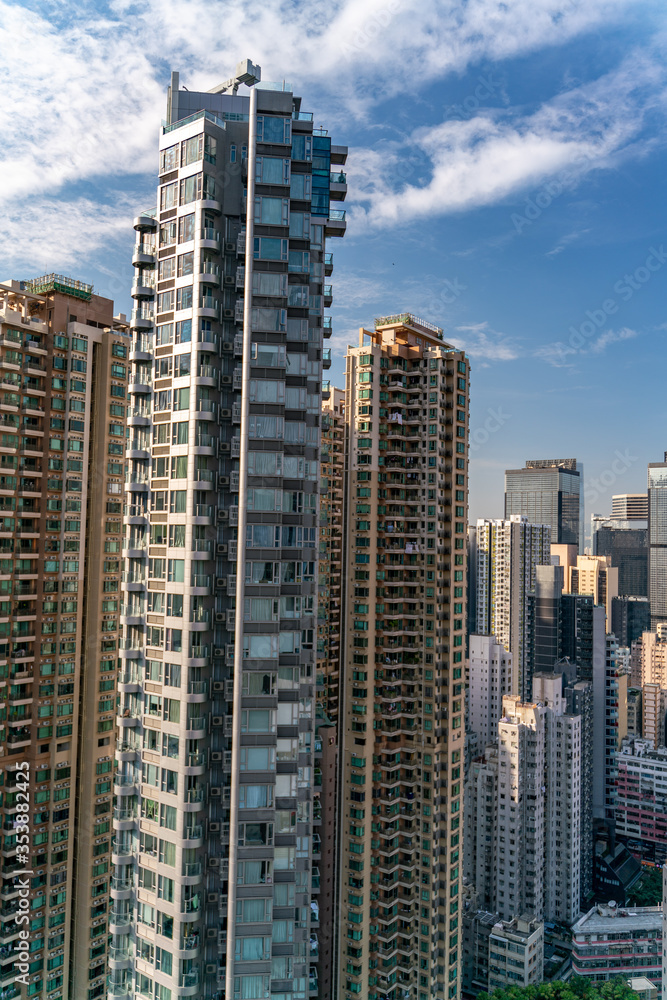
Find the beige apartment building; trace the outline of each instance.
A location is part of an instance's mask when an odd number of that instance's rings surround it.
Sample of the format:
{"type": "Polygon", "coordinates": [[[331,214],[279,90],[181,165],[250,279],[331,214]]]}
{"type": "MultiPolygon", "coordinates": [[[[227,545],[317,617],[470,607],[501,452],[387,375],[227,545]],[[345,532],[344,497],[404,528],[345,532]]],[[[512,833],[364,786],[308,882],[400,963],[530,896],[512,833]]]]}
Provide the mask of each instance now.
{"type": "Polygon", "coordinates": [[[106,993],[112,797],[126,415],[128,341],[124,317],[114,318],[112,301],[93,294],[91,285],[52,274],[32,281],[0,283],[0,686],[3,696],[0,727],[3,785],[2,895],[0,906],[0,988],[4,997],[21,995],[55,1000],[91,1000],[106,993]],[[10,986],[15,979],[21,905],[17,872],[30,868],[28,984],[10,986]],[[30,784],[29,858],[21,853],[16,821],[20,814],[16,764],[29,764],[30,784]]]}
{"type": "Polygon", "coordinates": [[[360,347],[348,349],[346,379],[346,524],[343,573],[344,655],[340,701],[341,778],[339,899],[340,931],[338,997],[365,1000],[452,1000],[460,991],[460,891],[463,856],[462,801],[464,727],[464,651],[468,469],[469,362],[465,354],[445,342],[440,329],[407,313],[377,319],[373,331],[360,330],[360,347]]]}

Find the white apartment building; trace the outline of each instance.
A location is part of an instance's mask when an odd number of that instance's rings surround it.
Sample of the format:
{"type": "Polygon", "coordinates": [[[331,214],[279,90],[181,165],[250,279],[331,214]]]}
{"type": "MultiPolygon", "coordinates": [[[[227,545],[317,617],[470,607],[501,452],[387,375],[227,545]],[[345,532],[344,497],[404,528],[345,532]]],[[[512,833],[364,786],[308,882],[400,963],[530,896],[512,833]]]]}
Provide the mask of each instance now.
{"type": "Polygon", "coordinates": [[[502,708],[502,699],[505,694],[511,694],[512,666],[512,655],[492,635],[470,635],[469,641],[468,708],[468,729],[476,733],[479,747],[483,747],[497,738],[497,728],[502,708]]]}
{"type": "Polygon", "coordinates": [[[518,514],[506,519],[478,519],[476,533],[476,629],[479,634],[494,636],[512,655],[512,676],[511,693],[520,694],[524,700],[530,699],[531,689],[529,654],[529,596],[535,585],[535,567],[540,564],[550,564],[551,528],[547,525],[529,523],[526,517],[518,514]]]}
{"type": "Polygon", "coordinates": [[[503,716],[499,722],[498,811],[496,847],[497,894],[496,909],[507,919],[527,911],[539,919],[571,923],[579,913],[581,816],[579,796],[573,794],[581,779],[581,716],[566,715],[564,700],[557,689],[559,675],[536,675],[537,701],[523,704],[517,695],[503,698],[503,716]]]}

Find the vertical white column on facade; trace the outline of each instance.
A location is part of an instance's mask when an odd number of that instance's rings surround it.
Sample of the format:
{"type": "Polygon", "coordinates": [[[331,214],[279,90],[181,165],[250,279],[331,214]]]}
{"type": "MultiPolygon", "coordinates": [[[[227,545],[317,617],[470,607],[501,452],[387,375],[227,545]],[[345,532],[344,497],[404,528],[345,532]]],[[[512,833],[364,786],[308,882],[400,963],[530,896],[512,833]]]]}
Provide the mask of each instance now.
{"type": "Polygon", "coordinates": [[[250,95],[248,145],[248,159],[243,337],[239,478],[239,498],[236,582],[235,637],[234,657],[230,818],[226,955],[226,998],[234,997],[234,969],[236,906],[237,835],[238,818],[240,750],[240,724],[242,693],[243,647],[243,616],[245,584],[247,479],[247,452],[249,413],[249,387],[252,323],[253,222],[254,211],[257,101],[256,89],[252,87],[250,95]]]}

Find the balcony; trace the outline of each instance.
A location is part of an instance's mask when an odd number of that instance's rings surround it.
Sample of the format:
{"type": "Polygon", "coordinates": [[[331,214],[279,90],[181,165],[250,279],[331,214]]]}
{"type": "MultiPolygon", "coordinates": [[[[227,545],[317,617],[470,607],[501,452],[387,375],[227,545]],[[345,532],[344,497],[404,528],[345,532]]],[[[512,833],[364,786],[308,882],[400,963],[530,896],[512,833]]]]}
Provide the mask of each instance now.
{"type": "Polygon", "coordinates": [[[331,348],[325,348],[322,352],[322,364],[324,369],[330,369],[332,361],[331,348]]]}
{"type": "Polygon", "coordinates": [[[346,229],[346,214],[344,210],[340,210],[330,209],[328,220],[325,223],[325,235],[328,237],[341,237],[345,235],[346,229]]]}
{"type": "Polygon", "coordinates": [[[202,249],[207,249],[212,250],[215,252],[220,252],[220,234],[215,229],[208,227],[202,228],[200,236],[200,245],[202,249]]]}
{"type": "Polygon", "coordinates": [[[133,251],[132,258],[132,264],[136,267],[155,267],[156,263],[156,252],[155,247],[151,244],[142,242],[136,245],[133,251]]]}

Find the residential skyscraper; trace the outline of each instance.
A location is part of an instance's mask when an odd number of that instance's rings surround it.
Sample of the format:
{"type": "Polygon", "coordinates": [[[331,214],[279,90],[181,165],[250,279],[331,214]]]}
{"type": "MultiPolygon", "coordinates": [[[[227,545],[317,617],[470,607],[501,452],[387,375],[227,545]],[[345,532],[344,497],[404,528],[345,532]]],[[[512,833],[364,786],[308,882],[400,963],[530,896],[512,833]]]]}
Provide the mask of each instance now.
{"type": "Polygon", "coordinates": [[[609,556],[599,556],[577,555],[576,565],[570,568],[569,577],[565,584],[568,593],[579,595],[592,595],[594,604],[603,606],[605,610],[607,630],[611,630],[611,607],[613,597],[618,596],[618,569],[612,566],[609,556]]]}
{"type": "Polygon", "coordinates": [[[339,711],[339,690],[341,651],[341,607],[343,528],[343,489],[345,426],[344,391],[333,388],[323,401],[320,494],[320,529],[317,664],[317,699],[324,717],[337,726],[339,711]]]}
{"type": "Polygon", "coordinates": [[[550,525],[554,544],[568,543],[579,545],[579,551],[583,553],[583,520],[584,514],[583,465],[575,459],[527,460],[525,468],[505,471],[505,519],[515,514],[523,515],[530,523],[550,525]]]}
{"type": "Polygon", "coordinates": [[[558,674],[539,674],[534,677],[535,702],[524,703],[516,696],[506,696],[503,701],[503,717],[499,722],[498,806],[496,860],[497,868],[497,908],[506,920],[517,914],[530,913],[540,919],[572,924],[579,912],[580,889],[581,829],[580,799],[577,793],[581,778],[581,716],[567,714],[565,700],[562,696],[562,677],[558,674]]]}
{"type": "Polygon", "coordinates": [[[512,668],[512,654],[506,651],[505,647],[492,636],[471,635],[469,639],[469,655],[467,727],[477,735],[479,749],[497,740],[497,725],[502,713],[502,699],[505,694],[511,694],[512,668]]]}
{"type": "Polygon", "coordinates": [[[648,508],[649,574],[648,594],[651,607],[651,617],[652,629],[655,629],[658,623],[667,622],[667,452],[664,452],[664,462],[648,464],[648,508]]]}
{"type": "Polygon", "coordinates": [[[534,672],[553,671],[556,663],[561,657],[562,633],[561,610],[561,601],[564,578],[563,567],[556,565],[537,565],[535,572],[535,583],[534,594],[529,597],[531,641],[531,656],[534,672]]]}
{"type": "Polygon", "coordinates": [[[129,342],[125,317],[114,318],[112,301],[93,294],[91,285],[52,273],[33,280],[0,283],[0,368],[2,372],[0,456],[0,593],[0,676],[8,703],[2,710],[0,749],[5,769],[1,816],[3,830],[2,907],[0,917],[0,989],[14,989],[20,930],[30,932],[29,997],[100,997],[106,990],[113,766],[122,533],[122,500],[129,342]],[[17,920],[20,885],[15,883],[15,872],[29,868],[29,925],[17,920]],[[29,764],[29,813],[21,812],[25,800],[15,764],[29,764]],[[22,820],[28,821],[28,854],[22,853],[22,820]]]}
{"type": "Polygon", "coordinates": [[[344,213],[332,205],[345,194],[345,147],[335,146],[286,84],[252,88],[249,97],[237,94],[239,83],[256,84],[260,70],[248,62],[237,67],[236,77],[206,93],[182,90],[174,73],[160,139],[157,212],[136,219],[135,269],[130,418],[133,444],[128,454],[123,669],[120,698],[111,963],[109,998],[149,995],[160,1000],[184,996],[252,998],[272,994],[303,1000],[317,989],[318,884],[313,872],[314,833],[323,816],[315,784],[319,462],[323,336],[331,331],[322,309],[327,300],[325,238],[345,233],[344,213]]]}
{"type": "Polygon", "coordinates": [[[492,635],[512,653],[512,692],[529,699],[531,689],[530,636],[529,596],[535,585],[537,565],[550,564],[550,542],[551,530],[547,525],[530,523],[522,515],[513,515],[507,520],[478,520],[476,532],[476,551],[477,601],[476,620],[477,634],[492,635]]]}
{"type": "Polygon", "coordinates": [[[462,862],[462,795],[464,731],[464,641],[465,627],[469,364],[466,355],[445,343],[440,329],[407,313],[377,319],[373,331],[360,331],[360,346],[348,349],[345,393],[347,421],[346,466],[347,525],[344,572],[345,655],[341,698],[340,923],[340,971],[336,997],[358,996],[372,1000],[452,1000],[460,989],[460,873],[462,862]]]}

